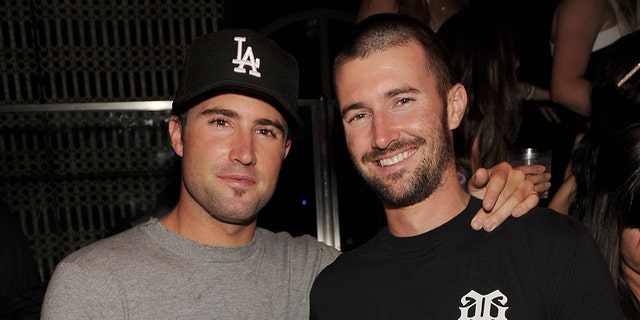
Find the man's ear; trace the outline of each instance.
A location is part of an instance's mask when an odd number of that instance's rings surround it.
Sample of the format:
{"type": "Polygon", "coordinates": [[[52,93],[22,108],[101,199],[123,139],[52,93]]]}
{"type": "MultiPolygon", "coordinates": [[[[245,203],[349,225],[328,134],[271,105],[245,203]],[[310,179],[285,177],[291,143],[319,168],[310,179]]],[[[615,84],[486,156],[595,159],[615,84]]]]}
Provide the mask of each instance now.
{"type": "Polygon", "coordinates": [[[171,144],[174,151],[178,156],[182,157],[183,153],[182,129],[182,125],[179,117],[175,115],[171,115],[169,120],[168,127],[169,135],[170,133],[171,144]]]}
{"type": "Polygon", "coordinates": [[[448,93],[447,102],[447,110],[449,130],[453,130],[457,128],[460,124],[465,114],[467,103],[467,95],[466,90],[461,83],[457,83],[451,87],[448,93]]]}
{"type": "Polygon", "coordinates": [[[286,139],[285,142],[283,153],[283,162],[286,157],[287,157],[290,150],[290,148],[292,144],[292,140],[290,139],[286,139]]]}

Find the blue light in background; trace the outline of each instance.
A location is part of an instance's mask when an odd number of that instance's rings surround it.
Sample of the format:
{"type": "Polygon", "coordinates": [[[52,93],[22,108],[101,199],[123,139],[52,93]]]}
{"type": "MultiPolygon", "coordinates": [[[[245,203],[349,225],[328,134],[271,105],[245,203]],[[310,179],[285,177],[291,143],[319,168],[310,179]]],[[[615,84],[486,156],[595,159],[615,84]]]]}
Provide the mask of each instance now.
{"type": "Polygon", "coordinates": [[[300,203],[304,206],[308,205],[307,204],[307,200],[306,199],[302,199],[302,203],[300,203]]]}

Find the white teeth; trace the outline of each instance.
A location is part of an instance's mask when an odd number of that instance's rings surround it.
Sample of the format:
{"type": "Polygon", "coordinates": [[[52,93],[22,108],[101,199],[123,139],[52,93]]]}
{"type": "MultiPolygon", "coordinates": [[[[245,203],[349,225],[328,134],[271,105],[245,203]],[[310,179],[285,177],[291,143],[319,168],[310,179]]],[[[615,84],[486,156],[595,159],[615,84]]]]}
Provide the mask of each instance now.
{"type": "Polygon", "coordinates": [[[378,161],[379,166],[387,166],[395,164],[407,158],[407,157],[412,153],[408,151],[396,155],[391,158],[383,159],[378,161]]]}

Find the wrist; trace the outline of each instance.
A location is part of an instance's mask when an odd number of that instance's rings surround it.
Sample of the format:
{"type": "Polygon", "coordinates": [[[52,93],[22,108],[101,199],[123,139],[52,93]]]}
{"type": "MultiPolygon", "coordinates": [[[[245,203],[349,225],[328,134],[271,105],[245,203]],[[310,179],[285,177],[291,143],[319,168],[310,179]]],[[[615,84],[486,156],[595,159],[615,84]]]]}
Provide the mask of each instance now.
{"type": "Polygon", "coordinates": [[[536,90],[536,86],[533,84],[529,84],[531,85],[527,86],[527,92],[526,90],[525,100],[532,100],[535,96],[536,90]]]}

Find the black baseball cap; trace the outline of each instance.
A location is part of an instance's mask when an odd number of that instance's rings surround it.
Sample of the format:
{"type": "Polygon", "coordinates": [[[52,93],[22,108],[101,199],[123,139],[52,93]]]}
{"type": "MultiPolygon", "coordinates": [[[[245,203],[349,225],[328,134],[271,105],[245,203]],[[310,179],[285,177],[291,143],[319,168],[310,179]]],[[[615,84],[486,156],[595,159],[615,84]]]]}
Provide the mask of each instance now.
{"type": "Polygon", "coordinates": [[[291,130],[301,127],[302,122],[296,111],[298,91],[298,68],[295,58],[264,35],[255,31],[246,29],[227,29],[202,36],[194,40],[188,49],[181,78],[172,106],[172,114],[181,114],[200,102],[219,94],[228,93],[236,93],[248,95],[266,102],[275,107],[283,116],[291,130]]]}

